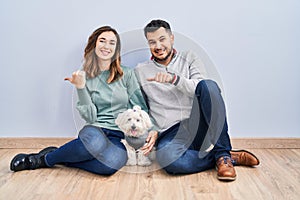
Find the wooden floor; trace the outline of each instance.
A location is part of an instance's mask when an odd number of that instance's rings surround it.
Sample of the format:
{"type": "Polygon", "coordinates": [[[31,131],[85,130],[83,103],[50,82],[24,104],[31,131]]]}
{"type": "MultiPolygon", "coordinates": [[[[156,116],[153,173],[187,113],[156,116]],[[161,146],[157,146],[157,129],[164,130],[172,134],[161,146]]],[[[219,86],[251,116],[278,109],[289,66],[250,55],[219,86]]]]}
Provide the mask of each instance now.
{"type": "Polygon", "coordinates": [[[178,199],[223,199],[227,200],[234,199],[264,200],[273,199],[300,199],[300,149],[249,149],[259,157],[262,163],[256,168],[243,167],[235,167],[238,176],[236,181],[230,182],[222,182],[216,179],[216,171],[214,169],[199,173],[190,175],[171,176],[160,170],[154,169],[158,166],[155,164],[151,167],[125,167],[120,171],[113,175],[108,177],[96,175],[81,170],[68,168],[61,166],[49,169],[42,169],[27,171],[23,171],[14,173],[9,170],[9,164],[12,157],[16,154],[22,152],[36,152],[40,149],[16,149],[0,148],[0,200],[24,199],[28,200],[37,199],[107,199],[111,200],[116,199],[134,200],[147,199],[177,200],[178,199]]]}

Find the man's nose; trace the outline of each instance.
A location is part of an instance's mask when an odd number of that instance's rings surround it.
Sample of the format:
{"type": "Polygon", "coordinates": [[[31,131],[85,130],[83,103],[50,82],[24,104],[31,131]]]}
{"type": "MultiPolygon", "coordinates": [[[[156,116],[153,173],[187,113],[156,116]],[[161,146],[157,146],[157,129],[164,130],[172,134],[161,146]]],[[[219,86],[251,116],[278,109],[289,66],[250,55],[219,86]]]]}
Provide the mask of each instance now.
{"type": "Polygon", "coordinates": [[[156,42],[155,49],[161,49],[162,47],[161,42],[156,42]]]}

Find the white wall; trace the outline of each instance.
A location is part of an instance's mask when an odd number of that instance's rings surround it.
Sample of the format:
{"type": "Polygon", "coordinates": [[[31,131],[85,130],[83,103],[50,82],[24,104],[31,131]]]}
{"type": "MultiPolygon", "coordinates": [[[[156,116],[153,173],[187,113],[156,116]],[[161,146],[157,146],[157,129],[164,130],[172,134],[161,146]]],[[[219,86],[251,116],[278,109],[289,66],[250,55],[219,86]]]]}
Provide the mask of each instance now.
{"type": "MultiPolygon", "coordinates": [[[[187,0],[181,3],[172,0],[132,1],[102,1],[98,0],[74,1],[46,0],[42,1],[26,0],[16,0],[8,1],[0,0],[0,92],[0,137],[64,137],[75,136],[81,125],[76,111],[73,107],[75,102],[73,86],[63,81],[64,78],[80,67],[84,48],[88,37],[97,26],[110,25],[116,28],[122,36],[131,31],[140,29],[153,18],[162,18],[170,22],[173,30],[189,38],[205,50],[214,64],[222,80],[228,112],[230,131],[231,137],[300,137],[300,88],[300,59],[299,55],[300,49],[300,1],[294,0],[263,0],[241,1],[237,0],[217,1],[187,0]]],[[[143,33],[140,37],[133,41],[123,41],[123,51],[131,49],[130,42],[139,43],[143,33]]],[[[124,55],[124,63],[129,65],[147,58],[141,54],[134,62],[124,55]]]]}

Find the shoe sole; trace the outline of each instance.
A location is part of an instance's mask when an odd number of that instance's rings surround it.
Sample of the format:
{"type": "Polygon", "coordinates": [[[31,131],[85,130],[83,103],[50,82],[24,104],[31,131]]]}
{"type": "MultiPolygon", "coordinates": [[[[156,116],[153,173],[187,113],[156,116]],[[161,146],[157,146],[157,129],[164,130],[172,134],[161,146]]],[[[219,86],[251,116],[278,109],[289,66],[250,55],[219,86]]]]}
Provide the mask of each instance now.
{"type": "Polygon", "coordinates": [[[232,181],[236,180],[236,177],[222,177],[218,176],[217,178],[222,181],[232,181]]]}
{"type": "Polygon", "coordinates": [[[252,153],[246,150],[231,150],[231,152],[244,152],[248,153],[254,157],[258,162],[257,166],[258,165],[260,164],[260,160],[252,153]]]}

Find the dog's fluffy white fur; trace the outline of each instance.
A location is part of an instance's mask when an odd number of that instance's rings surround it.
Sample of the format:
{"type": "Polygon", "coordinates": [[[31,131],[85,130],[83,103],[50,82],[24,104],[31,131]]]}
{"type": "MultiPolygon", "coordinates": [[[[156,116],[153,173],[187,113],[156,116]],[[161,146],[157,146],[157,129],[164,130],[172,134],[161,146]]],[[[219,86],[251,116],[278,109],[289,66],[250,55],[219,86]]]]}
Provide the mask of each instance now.
{"type": "Polygon", "coordinates": [[[118,115],[115,121],[116,125],[123,131],[125,136],[125,140],[122,140],[127,150],[128,154],[128,160],[126,165],[134,165],[147,166],[152,164],[150,157],[153,159],[153,155],[149,156],[145,156],[142,151],[138,150],[144,145],[145,145],[146,139],[148,135],[148,129],[152,127],[152,123],[149,116],[145,111],[141,110],[141,107],[136,105],[133,109],[129,109],[122,113],[118,115]]]}

